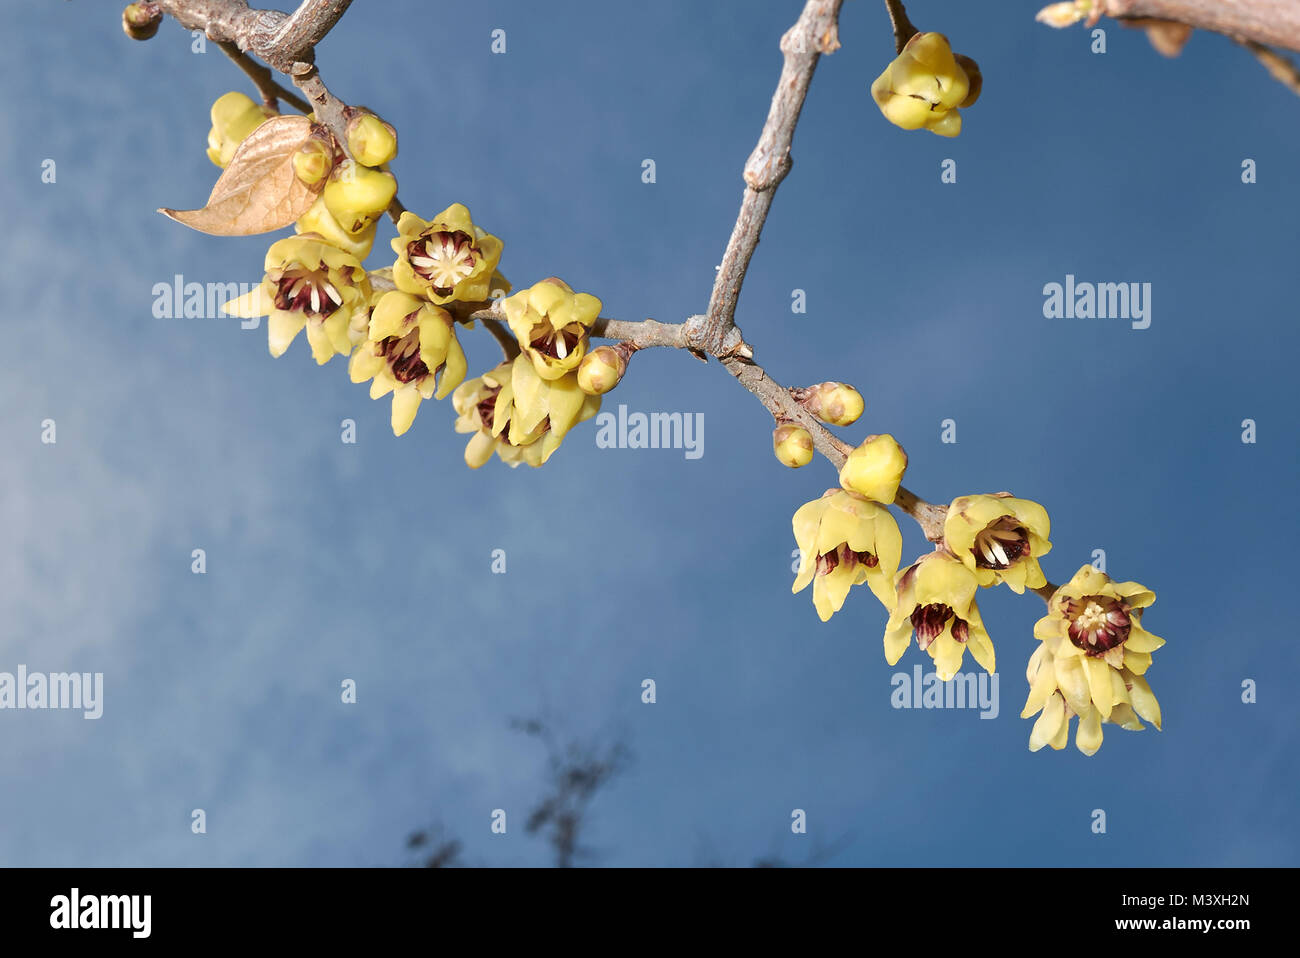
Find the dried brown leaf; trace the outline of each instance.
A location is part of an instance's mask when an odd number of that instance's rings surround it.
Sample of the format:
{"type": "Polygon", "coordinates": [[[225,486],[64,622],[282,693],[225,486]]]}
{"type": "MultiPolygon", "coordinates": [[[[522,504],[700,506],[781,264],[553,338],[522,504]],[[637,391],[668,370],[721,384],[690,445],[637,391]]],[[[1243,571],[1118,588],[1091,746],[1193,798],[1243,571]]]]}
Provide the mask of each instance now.
{"type": "Polygon", "coordinates": [[[284,115],[270,118],[254,130],[240,145],[227,168],[218,179],[205,206],[196,210],[177,210],[162,208],[159,212],[187,226],[208,234],[228,236],[265,233],[290,225],[311,208],[325,181],[309,186],[295,175],[292,156],[312,137],[331,138],[328,130],[305,116],[284,115]]]}

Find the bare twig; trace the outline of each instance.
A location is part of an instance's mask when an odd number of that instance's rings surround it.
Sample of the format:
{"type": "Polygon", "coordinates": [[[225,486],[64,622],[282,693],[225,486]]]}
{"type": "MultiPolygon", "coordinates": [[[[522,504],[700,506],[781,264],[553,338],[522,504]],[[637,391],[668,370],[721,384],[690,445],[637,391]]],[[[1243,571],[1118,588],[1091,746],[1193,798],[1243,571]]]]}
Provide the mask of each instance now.
{"type": "Polygon", "coordinates": [[[717,273],[699,346],[717,356],[741,355],[745,344],[735,327],[735,313],[743,280],[759,238],[776,189],[791,168],[790,149],[794,131],[821,53],[831,53],[839,48],[837,20],[843,0],[808,0],[795,25],[781,38],[780,48],[784,56],[783,68],[760,139],[744,167],[745,190],[740,212],[717,273]]]}
{"type": "Polygon", "coordinates": [[[295,11],[287,18],[271,41],[272,45],[286,56],[292,56],[301,61],[314,57],[314,48],[329,32],[348,9],[352,0],[303,0],[295,11]]]}
{"type": "Polygon", "coordinates": [[[899,0],[885,0],[893,29],[895,40],[896,52],[901,53],[907,42],[919,31],[911,22],[907,14],[904,4],[899,0]]]}
{"type": "Polygon", "coordinates": [[[239,49],[237,45],[230,41],[217,41],[218,46],[252,81],[257,88],[265,106],[278,110],[278,101],[282,100],[294,109],[304,114],[309,114],[313,111],[309,104],[295,93],[287,89],[276,81],[271,70],[253,60],[239,49]]]}

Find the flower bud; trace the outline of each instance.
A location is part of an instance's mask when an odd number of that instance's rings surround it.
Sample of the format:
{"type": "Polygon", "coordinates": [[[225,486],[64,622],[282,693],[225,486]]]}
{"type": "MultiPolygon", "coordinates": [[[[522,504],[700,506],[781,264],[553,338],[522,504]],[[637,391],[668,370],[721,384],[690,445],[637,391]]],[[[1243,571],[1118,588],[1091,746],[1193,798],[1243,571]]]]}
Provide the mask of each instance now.
{"type": "Polygon", "coordinates": [[[836,382],[824,382],[808,388],[801,402],[812,414],[822,421],[831,425],[840,426],[851,425],[860,417],[864,409],[864,402],[859,392],[849,385],[836,382]]]}
{"type": "Polygon", "coordinates": [[[856,492],[874,501],[885,504],[893,503],[907,465],[907,455],[891,434],[882,434],[869,437],[850,453],[840,471],[840,484],[844,489],[856,492]]]}
{"type": "Polygon", "coordinates": [[[397,137],[395,129],[373,114],[366,112],[359,112],[347,122],[346,133],[349,152],[358,163],[368,167],[376,167],[389,162],[397,155],[397,137]]]}
{"type": "Polygon", "coordinates": [[[305,142],[294,155],[292,161],[297,178],[310,187],[325,179],[333,168],[333,150],[330,145],[320,140],[313,138],[305,142]]]}
{"type": "Polygon", "coordinates": [[[210,112],[212,127],[209,133],[207,155],[214,164],[224,169],[230,162],[239,145],[259,126],[274,114],[241,92],[231,91],[218,98],[213,104],[210,112]]]}
{"type": "Polygon", "coordinates": [[[133,2],[125,7],[122,14],[123,30],[129,38],[141,41],[150,39],[157,33],[163,17],[161,9],[156,2],[133,2]]]}
{"type": "Polygon", "coordinates": [[[622,351],[615,347],[601,345],[586,355],[578,366],[577,375],[577,384],[582,391],[590,395],[602,395],[616,387],[627,370],[627,360],[622,351]]]}
{"type": "Polygon", "coordinates": [[[350,161],[345,161],[337,165],[322,194],[326,207],[345,231],[355,233],[377,218],[390,205],[397,191],[397,181],[390,172],[375,169],[350,161]]]}
{"type": "Polygon", "coordinates": [[[794,423],[782,423],[773,430],[773,450],[776,457],[782,464],[790,468],[799,468],[811,462],[814,454],[814,447],[812,437],[806,429],[794,423]]]}
{"type": "Polygon", "coordinates": [[[939,135],[951,137],[960,134],[961,118],[957,108],[970,105],[977,99],[982,81],[977,65],[968,57],[954,56],[946,36],[933,31],[914,34],[897,57],[872,84],[871,91],[874,100],[890,122],[906,130],[925,128],[939,135]],[[974,76],[967,75],[966,64],[974,70],[974,76]]]}

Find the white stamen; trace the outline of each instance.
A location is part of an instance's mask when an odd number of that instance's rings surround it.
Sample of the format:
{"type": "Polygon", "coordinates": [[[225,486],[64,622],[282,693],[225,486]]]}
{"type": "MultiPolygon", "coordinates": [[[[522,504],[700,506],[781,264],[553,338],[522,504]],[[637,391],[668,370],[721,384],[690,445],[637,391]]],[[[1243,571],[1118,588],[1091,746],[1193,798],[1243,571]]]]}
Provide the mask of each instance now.
{"type": "Polygon", "coordinates": [[[311,308],[313,312],[320,312],[320,289],[314,284],[311,285],[311,308]]]}

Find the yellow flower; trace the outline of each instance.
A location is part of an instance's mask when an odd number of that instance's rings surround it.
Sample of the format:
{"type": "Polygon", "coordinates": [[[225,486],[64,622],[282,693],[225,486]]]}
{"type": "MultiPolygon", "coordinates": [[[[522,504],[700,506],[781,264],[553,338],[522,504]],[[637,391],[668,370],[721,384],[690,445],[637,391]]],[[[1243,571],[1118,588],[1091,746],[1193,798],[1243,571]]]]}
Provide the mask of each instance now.
{"type": "Polygon", "coordinates": [[[499,262],[503,247],[501,240],[474,225],[467,208],[460,204],[454,204],[428,222],[406,211],[398,221],[399,236],[390,241],[399,258],[394,266],[394,282],[403,292],[425,296],[435,304],[442,305],[453,301],[472,302],[485,301],[490,297],[493,273],[499,262]]]}
{"type": "Polygon", "coordinates": [[[275,114],[241,92],[231,91],[218,98],[213,104],[210,111],[212,126],[208,136],[207,157],[216,165],[224,169],[230,162],[239,145],[260,125],[275,114]]]}
{"type": "Polygon", "coordinates": [[[793,531],[800,550],[800,566],[791,591],[796,594],[812,583],[814,605],[821,620],[826,621],[841,608],[851,587],[865,582],[887,609],[891,608],[895,598],[892,584],[901,556],[902,539],[897,524],[888,511],[856,493],[829,489],[820,499],[804,504],[793,514],[793,531]]]}
{"type": "MultiPolygon", "coordinates": [[[[979,94],[979,85],[973,85],[967,71],[954,55],[946,37],[938,32],[916,33],[897,57],[873,83],[871,89],[873,98],[889,122],[907,130],[926,128],[941,136],[954,137],[961,132],[961,117],[958,108],[972,105],[979,94]]],[[[973,69],[975,63],[964,57],[973,69]]]]}
{"type": "Polygon", "coordinates": [[[550,381],[541,379],[526,356],[521,354],[480,377],[464,382],[453,394],[452,400],[458,416],[455,426],[457,432],[474,433],[465,451],[466,462],[472,468],[481,467],[495,451],[502,460],[513,467],[522,462],[535,467],[546,462],[573,426],[594,416],[600,407],[600,397],[586,394],[578,387],[575,373],[550,381]]]}
{"type": "Polygon", "coordinates": [[[431,304],[427,300],[399,291],[388,291],[378,298],[371,314],[366,341],[360,345],[349,364],[350,379],[356,383],[371,380],[370,397],[375,400],[392,392],[391,426],[395,435],[401,436],[409,429],[423,399],[444,397],[463,381],[467,367],[465,357],[455,334],[453,318],[447,311],[431,304]]]}
{"type": "Polygon", "coordinates": [[[919,647],[931,655],[938,675],[942,681],[950,681],[960,668],[965,650],[968,646],[977,662],[991,674],[995,671],[994,649],[974,598],[978,586],[974,575],[957,559],[946,552],[936,551],[925,556],[896,576],[897,597],[884,637],[886,658],[890,665],[896,664],[906,650],[914,631],[919,647]]]}
{"type": "Polygon", "coordinates": [[[586,353],[588,329],[598,316],[602,306],[601,300],[587,293],[576,293],[560,279],[551,277],[503,300],[501,304],[511,330],[532,363],[538,375],[547,380],[558,379],[578,366],[586,353]]]}
{"type": "Polygon", "coordinates": [[[1151,654],[1165,642],[1141,626],[1142,610],[1153,603],[1156,595],[1136,582],[1116,583],[1090,565],[1084,565],[1067,584],[1056,590],[1048,604],[1048,615],[1036,622],[1033,634],[1042,642],[1029,662],[1030,692],[1021,718],[1042,712],[1031,734],[1030,747],[1034,751],[1046,744],[1058,749],[1064,746],[1070,717],[1080,717],[1075,745],[1087,755],[1094,754],[1102,743],[1101,723],[1109,722],[1128,729],[1143,729],[1140,717],[1162,728],[1160,706],[1144,676],[1151,663],[1151,654]]]}
{"type": "Polygon", "coordinates": [[[1018,594],[1025,590],[1041,588],[1047,583],[1038,560],[1052,548],[1049,540],[1050,522],[1046,510],[1037,502],[1005,496],[973,495],[958,498],[951,503],[944,526],[944,543],[975,575],[980,585],[987,587],[1003,581],[1018,594]]]}
{"type": "Polygon", "coordinates": [[[888,504],[893,502],[907,466],[908,459],[903,449],[891,435],[883,434],[869,437],[849,454],[839,473],[841,487],[881,503],[888,504]]]}
{"type": "Polygon", "coordinates": [[[313,237],[293,236],[278,241],[269,248],[265,260],[265,278],[255,289],[223,306],[226,312],[245,318],[268,315],[268,344],[272,356],[280,357],[304,327],[317,364],[325,364],[335,355],[348,355],[355,344],[348,331],[354,317],[368,308],[372,290],[365,271],[357,259],[341,249],[313,237]]]}

